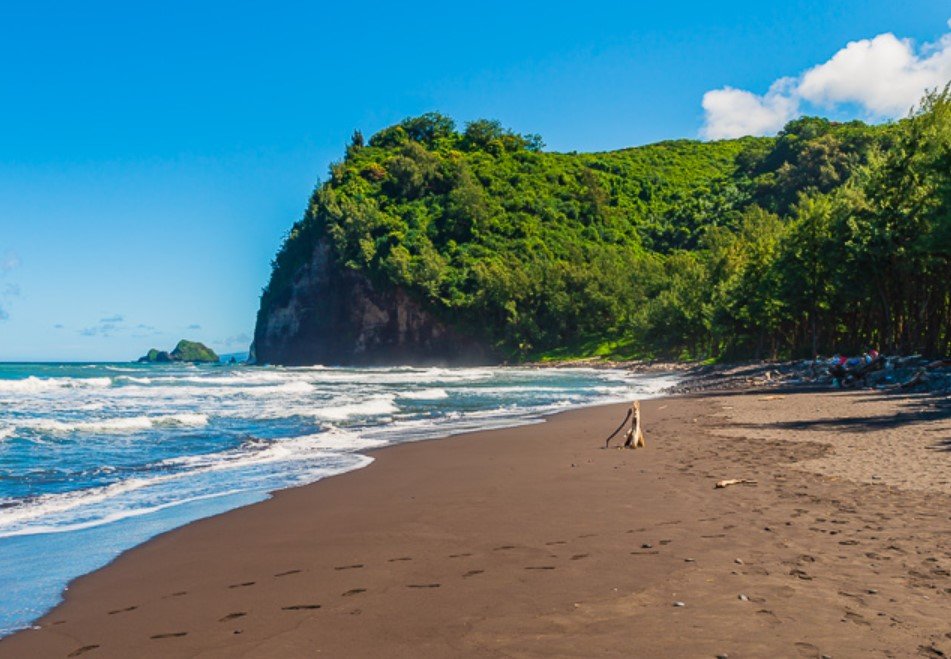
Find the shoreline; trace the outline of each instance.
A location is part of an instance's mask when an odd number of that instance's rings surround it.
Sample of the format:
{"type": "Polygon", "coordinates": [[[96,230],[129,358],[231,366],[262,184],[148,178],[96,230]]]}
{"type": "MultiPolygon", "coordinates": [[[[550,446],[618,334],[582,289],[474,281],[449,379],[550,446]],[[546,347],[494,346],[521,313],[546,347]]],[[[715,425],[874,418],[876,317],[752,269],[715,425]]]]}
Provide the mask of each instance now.
{"type": "MultiPolygon", "coordinates": [[[[41,629],[20,631],[0,640],[0,656],[63,656],[81,649],[90,656],[180,656],[204,652],[212,656],[268,656],[253,649],[268,646],[282,656],[298,656],[320,646],[328,651],[359,641],[369,651],[391,648],[393,657],[421,650],[437,655],[546,653],[556,638],[576,640],[578,651],[592,641],[591,633],[568,624],[575,614],[594,615],[606,628],[595,644],[611,655],[622,637],[671,656],[668,641],[650,629],[635,640],[621,632],[631,617],[669,624],[683,612],[657,594],[725,550],[703,536],[733,536],[734,523],[720,533],[682,534],[711,524],[696,518],[698,509],[741,498],[763,510],[764,487],[738,488],[711,497],[711,478],[737,476],[736,455],[724,462],[724,450],[710,452],[710,445],[750,444],[751,439],[714,439],[697,420],[718,424],[717,396],[670,396],[645,401],[648,450],[604,451],[597,448],[623,415],[625,404],[588,406],[544,416],[544,423],[452,435],[436,442],[425,439],[366,451],[375,460],[365,468],[273,493],[267,500],[193,522],[162,534],[122,554],[106,567],[72,581],[63,602],[37,621],[41,629]],[[438,630],[456,624],[445,608],[476,617],[457,631],[468,641],[456,646],[438,630]],[[540,625],[570,630],[524,645],[515,631],[540,625]],[[373,620],[378,631],[358,634],[350,622],[373,620]],[[609,587],[619,571],[630,571],[629,581],[609,587]],[[287,528],[302,524],[320,539],[287,528]],[[496,648],[485,635],[509,639],[496,648]],[[501,592],[512,596],[509,604],[498,603],[501,592]],[[225,550],[238,545],[247,557],[225,550]],[[400,633],[394,620],[414,631],[400,633]]],[[[797,462],[819,455],[809,442],[788,446],[766,438],[744,453],[799,452],[797,462]]],[[[709,651],[712,639],[694,638],[680,648],[709,651]]],[[[843,488],[827,477],[807,475],[816,487],[843,488]]],[[[837,645],[841,629],[822,635],[826,644],[837,645]]],[[[765,393],[728,394],[735,403],[765,393]]],[[[722,649],[739,639],[721,636],[716,645],[722,649]]],[[[695,597],[714,597],[707,587],[695,597]]],[[[726,611],[729,626],[739,623],[726,611]]],[[[719,521],[725,511],[710,510],[719,521]]]]}
{"type": "MultiPolygon", "coordinates": [[[[362,372],[323,375],[272,374],[270,369],[241,371],[243,399],[254,402],[239,425],[246,435],[240,442],[228,440],[237,433],[220,420],[236,416],[228,404],[219,404],[219,397],[233,394],[232,379],[225,378],[226,390],[215,385],[221,379],[209,378],[198,392],[210,407],[178,396],[164,378],[140,381],[129,375],[126,368],[109,369],[88,385],[70,388],[82,402],[111,381],[107,396],[122,403],[146,390],[136,386],[156,384],[171,403],[142,404],[134,419],[154,428],[147,431],[159,458],[166,458],[164,437],[178,433],[177,424],[155,423],[169,413],[199,411],[208,413],[206,426],[213,429],[226,426],[210,447],[203,439],[187,440],[188,435],[200,437],[201,431],[181,433],[185,439],[174,441],[193,442],[197,453],[211,456],[194,462],[197,477],[180,480],[187,489],[163,492],[163,474],[150,471],[144,477],[157,476],[137,499],[121,496],[111,499],[111,489],[91,487],[87,498],[78,499],[80,513],[71,517],[81,522],[71,526],[69,514],[60,515],[47,524],[42,517],[49,506],[28,504],[1,519],[11,539],[3,540],[4,571],[1,575],[0,628],[5,636],[28,625],[56,604],[70,581],[110,563],[120,553],[172,528],[262,499],[285,486],[305,483],[351,468],[363,459],[368,446],[431,437],[441,437],[473,429],[512,426],[538,421],[540,416],[593,401],[606,402],[630,387],[654,390],[671,383],[667,380],[634,376],[619,370],[597,374],[587,368],[578,374],[536,374],[516,368],[475,374],[480,383],[468,386],[458,374],[422,371],[429,379],[446,381],[439,389],[415,382],[416,375],[386,374],[366,406],[348,388],[333,383],[363,378],[362,372]],[[266,410],[278,406],[278,416],[300,411],[302,418],[273,433],[268,422],[255,420],[261,404],[266,410]],[[279,390],[289,381],[297,388],[297,380],[309,382],[308,395],[298,400],[281,401],[276,395],[263,395],[271,388],[279,390]],[[341,416],[357,415],[356,421],[306,422],[315,406],[341,416]],[[249,437],[272,437],[282,438],[300,435],[306,438],[286,445],[276,440],[263,449],[249,437]],[[311,427],[330,428],[330,439],[318,438],[316,448],[310,439],[311,427]],[[377,418],[399,408],[395,424],[378,424],[377,418]],[[509,394],[504,387],[521,384],[522,379],[529,385],[509,394]],[[417,402],[421,395],[438,397],[435,403],[417,402]],[[29,533],[30,527],[55,533],[46,536],[29,533]],[[227,465],[237,465],[241,471],[233,476],[227,465]],[[370,429],[349,432],[350,424],[370,429]],[[156,511],[142,517],[136,508],[156,511]],[[386,384],[406,379],[406,386],[386,384]],[[560,402],[568,392],[573,403],[560,402]],[[219,471],[212,462],[221,462],[226,468],[219,471]],[[227,408],[221,416],[214,413],[221,407],[227,408]],[[271,457],[279,465],[268,468],[271,457]],[[239,492],[253,487],[252,495],[239,492]],[[255,472],[258,461],[265,466],[255,472]],[[338,442],[335,426],[341,428],[338,442]],[[590,388],[578,389],[590,381],[590,388]],[[331,463],[324,469],[320,461],[331,463]]],[[[83,378],[103,370],[68,369],[61,374],[55,368],[34,374],[42,380],[46,376],[83,378]]],[[[121,431],[112,432],[113,417],[107,413],[91,415],[97,424],[104,415],[104,441],[121,443],[121,431]]],[[[3,445],[16,460],[31,444],[27,440],[3,445]]],[[[95,468],[103,463],[96,455],[89,455],[87,462],[95,468]]],[[[182,472],[191,469],[191,460],[183,460],[182,472]]],[[[56,431],[70,429],[53,421],[56,431]]],[[[60,504],[60,498],[54,493],[51,504],[60,504]]],[[[9,483],[15,496],[18,481],[9,483]]],[[[57,378],[50,385],[68,382],[57,378]]],[[[56,463],[52,455],[44,460],[56,463]]]]}
{"type": "MultiPolygon", "coordinates": [[[[384,446],[363,448],[355,451],[354,455],[370,458],[366,462],[342,471],[305,483],[263,491],[250,490],[233,493],[225,493],[211,499],[250,498],[254,500],[221,510],[204,514],[149,536],[117,553],[105,563],[72,577],[57,594],[57,602],[22,626],[0,634],[0,641],[33,628],[45,617],[65,602],[68,592],[75,582],[109,567],[127,553],[166,535],[196,523],[267,502],[285,491],[309,487],[329,478],[343,476],[366,468],[376,461],[375,454],[405,444],[412,444],[449,439],[468,434],[506,430],[546,423],[547,419],[570,411],[626,404],[608,400],[608,401],[575,403],[560,409],[552,409],[532,412],[524,416],[495,418],[489,417],[485,419],[486,427],[474,430],[463,427],[442,429],[438,434],[428,434],[412,438],[402,438],[384,446]]],[[[644,393],[644,400],[668,395],[663,393],[644,393]]],[[[616,368],[599,370],[614,370],[620,373],[628,373],[624,369],[616,368]]],[[[183,505],[190,506],[194,501],[184,501],[183,505]]],[[[121,518],[118,523],[126,522],[129,518],[121,518]]],[[[48,532],[40,532],[36,535],[42,535],[48,532]]]]}

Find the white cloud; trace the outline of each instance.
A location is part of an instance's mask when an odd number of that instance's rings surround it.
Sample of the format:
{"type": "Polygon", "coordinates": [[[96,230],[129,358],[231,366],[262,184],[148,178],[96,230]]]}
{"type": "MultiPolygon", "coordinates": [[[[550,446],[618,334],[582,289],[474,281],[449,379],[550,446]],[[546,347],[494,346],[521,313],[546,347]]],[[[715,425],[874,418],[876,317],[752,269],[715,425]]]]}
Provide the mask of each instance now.
{"type": "Polygon", "coordinates": [[[702,105],[706,114],[706,122],[702,132],[707,139],[722,139],[752,134],[758,135],[776,132],[787,122],[798,114],[798,103],[795,97],[788,93],[788,81],[784,79],[774,84],[766,95],[760,96],[747,91],[730,87],[709,91],[704,94],[702,105]]]}
{"type": "Polygon", "coordinates": [[[921,98],[925,90],[944,86],[951,78],[951,34],[946,35],[937,43],[923,48],[920,54],[916,54],[913,42],[906,39],[901,40],[887,32],[874,38],[852,42],[835,54],[830,60],[811,69],[804,74],[797,90],[801,97],[825,107],[832,107],[841,103],[856,103],[866,109],[871,116],[881,118],[895,118],[905,115],[921,98]]]}
{"type": "Polygon", "coordinates": [[[708,139],[716,139],[774,133],[786,122],[799,114],[800,106],[805,103],[829,110],[836,110],[840,105],[855,104],[868,120],[892,119],[904,116],[921,98],[926,90],[944,87],[951,79],[951,34],[945,34],[936,42],[923,45],[916,50],[914,42],[885,32],[873,38],[850,42],[825,62],[811,68],[795,78],[783,78],[774,83],[766,94],[761,95],[730,87],[708,91],[703,98],[705,121],[701,134],[708,139]]]}

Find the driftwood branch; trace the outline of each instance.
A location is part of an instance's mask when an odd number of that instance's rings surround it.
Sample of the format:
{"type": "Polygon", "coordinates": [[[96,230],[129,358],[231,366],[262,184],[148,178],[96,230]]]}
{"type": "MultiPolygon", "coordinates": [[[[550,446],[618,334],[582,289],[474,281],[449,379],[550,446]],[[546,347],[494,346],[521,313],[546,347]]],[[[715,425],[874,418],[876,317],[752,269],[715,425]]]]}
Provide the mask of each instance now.
{"type": "Polygon", "coordinates": [[[611,440],[625,425],[632,414],[633,408],[628,410],[627,414],[624,419],[614,432],[611,433],[605,441],[605,448],[608,448],[609,444],[611,440]]]}
{"type": "Polygon", "coordinates": [[[630,420],[630,426],[625,434],[623,447],[628,448],[647,447],[641,425],[641,419],[639,401],[634,401],[623,421],[618,427],[605,441],[605,448],[608,448],[611,439],[621,431],[630,420]]]}
{"type": "Polygon", "coordinates": [[[757,484],[757,480],[745,479],[727,479],[716,482],[715,489],[725,488],[732,485],[743,484],[753,485],[757,484]]]}

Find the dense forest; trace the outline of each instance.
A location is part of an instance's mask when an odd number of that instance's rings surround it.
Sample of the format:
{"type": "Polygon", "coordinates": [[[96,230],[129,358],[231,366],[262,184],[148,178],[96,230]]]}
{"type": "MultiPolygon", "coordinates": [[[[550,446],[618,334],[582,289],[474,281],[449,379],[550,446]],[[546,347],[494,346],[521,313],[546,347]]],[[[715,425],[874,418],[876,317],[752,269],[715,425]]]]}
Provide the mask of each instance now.
{"type": "Polygon", "coordinates": [[[320,241],[328,241],[341,266],[365,273],[376,286],[401,287],[440,317],[480,337],[510,361],[584,356],[693,358],[793,357],[866,349],[948,355],[951,342],[951,96],[948,89],[928,94],[906,120],[879,126],[806,117],[791,122],[775,137],[704,142],[680,140],[603,153],[546,153],[540,136],[514,134],[492,120],[472,121],[461,130],[445,115],[427,114],[384,129],[367,140],[357,131],[342,161],[331,165],[329,179],[317,187],[303,219],[294,225],[274,261],[271,280],[263,291],[259,316],[288,296],[294,274],[320,241]]]}

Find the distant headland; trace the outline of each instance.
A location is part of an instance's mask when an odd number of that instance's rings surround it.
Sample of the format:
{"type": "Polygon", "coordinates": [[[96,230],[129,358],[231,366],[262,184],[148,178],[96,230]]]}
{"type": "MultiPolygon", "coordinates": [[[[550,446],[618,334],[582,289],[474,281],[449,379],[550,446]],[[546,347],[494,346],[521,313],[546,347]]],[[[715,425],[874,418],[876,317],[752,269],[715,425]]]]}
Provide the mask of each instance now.
{"type": "Polygon", "coordinates": [[[546,153],[538,136],[515,134],[494,121],[475,120],[459,131],[451,118],[435,113],[409,118],[366,139],[359,131],[312,196],[304,217],[289,230],[261,296],[250,359],[252,363],[291,365],[493,364],[590,358],[722,360],[807,357],[838,352],[858,355],[872,347],[888,352],[942,357],[951,351],[951,295],[948,288],[949,201],[948,136],[951,125],[951,90],[927,94],[912,116],[881,126],[804,116],[789,122],[776,137],[747,137],[706,142],[677,140],[600,153],[546,153]]]}
{"type": "Polygon", "coordinates": [[[171,351],[162,351],[155,348],[150,349],[147,354],[138,359],[137,363],[169,363],[178,362],[201,363],[217,363],[221,360],[213,350],[201,343],[183,339],[179,341],[175,348],[171,351]]]}

